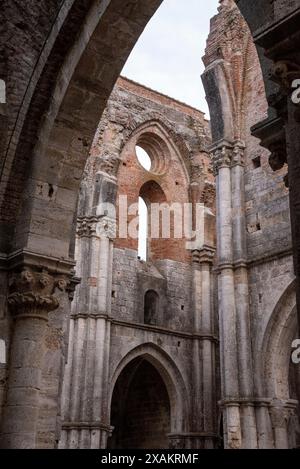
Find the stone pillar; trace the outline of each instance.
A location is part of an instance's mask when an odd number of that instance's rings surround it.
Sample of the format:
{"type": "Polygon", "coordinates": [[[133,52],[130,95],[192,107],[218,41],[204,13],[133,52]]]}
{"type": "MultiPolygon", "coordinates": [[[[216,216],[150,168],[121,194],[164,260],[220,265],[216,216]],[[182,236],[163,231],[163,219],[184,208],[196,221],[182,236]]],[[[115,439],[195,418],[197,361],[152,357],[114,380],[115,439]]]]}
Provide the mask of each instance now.
{"type": "Polygon", "coordinates": [[[225,448],[241,448],[242,444],[241,427],[239,405],[234,403],[234,398],[238,399],[239,393],[238,359],[237,350],[237,315],[235,297],[235,278],[233,260],[232,191],[231,168],[233,153],[233,146],[228,142],[224,141],[214,149],[213,154],[214,169],[216,175],[217,197],[217,247],[219,278],[218,280],[219,302],[220,340],[221,368],[221,380],[223,407],[225,448]]]}
{"type": "Polygon", "coordinates": [[[212,302],[212,267],[215,253],[215,249],[204,245],[203,248],[193,252],[194,280],[194,295],[195,329],[196,337],[194,341],[194,389],[199,391],[195,393],[194,414],[196,427],[195,430],[201,430],[201,434],[195,434],[194,438],[198,443],[193,448],[199,447],[204,448],[214,448],[217,436],[216,429],[216,404],[215,381],[215,354],[216,340],[215,335],[212,302]]]}
{"type": "Polygon", "coordinates": [[[10,278],[10,293],[8,297],[8,303],[14,322],[9,364],[9,375],[6,398],[3,414],[1,437],[1,448],[36,448],[37,426],[39,416],[42,366],[45,347],[44,339],[49,312],[58,308],[59,302],[55,295],[56,290],[66,291],[69,281],[68,276],[51,273],[50,269],[42,268],[40,259],[37,263],[38,267],[28,267],[23,263],[10,278]]]}
{"type": "Polygon", "coordinates": [[[217,207],[218,219],[217,230],[218,240],[219,302],[221,357],[222,393],[222,404],[224,415],[225,439],[225,446],[231,448],[249,448],[253,449],[258,447],[257,437],[255,404],[253,400],[253,378],[249,304],[246,234],[244,182],[244,158],[245,144],[240,141],[231,142],[223,141],[214,150],[214,165],[217,178],[217,207]]]}
{"type": "Polygon", "coordinates": [[[248,279],[247,256],[246,233],[245,204],[244,158],[245,147],[244,143],[240,141],[234,142],[231,170],[232,198],[232,208],[233,212],[232,216],[233,236],[233,259],[235,274],[235,287],[237,330],[238,357],[239,371],[239,390],[240,396],[243,400],[243,404],[240,408],[241,417],[242,443],[242,448],[254,449],[258,448],[256,424],[255,406],[251,399],[253,396],[253,374],[249,306],[249,292],[248,279]]]}
{"type": "Polygon", "coordinates": [[[78,261],[78,274],[82,279],[81,284],[76,294],[72,314],[70,332],[68,361],[65,372],[63,391],[63,430],[59,448],[70,448],[93,449],[106,448],[108,438],[112,431],[108,421],[108,370],[110,334],[110,323],[109,319],[111,303],[113,248],[113,240],[115,236],[115,221],[105,216],[79,218],[78,223],[76,249],[76,257],[78,261]]]}

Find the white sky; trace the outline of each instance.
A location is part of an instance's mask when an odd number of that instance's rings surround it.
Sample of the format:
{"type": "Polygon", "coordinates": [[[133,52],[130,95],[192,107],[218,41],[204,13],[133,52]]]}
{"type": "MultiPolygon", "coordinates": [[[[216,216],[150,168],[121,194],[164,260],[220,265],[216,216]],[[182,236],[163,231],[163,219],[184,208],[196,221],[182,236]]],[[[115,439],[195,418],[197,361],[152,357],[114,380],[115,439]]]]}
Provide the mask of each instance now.
{"type": "Polygon", "coordinates": [[[216,14],[219,0],[164,0],[161,6],[150,21],[131,54],[123,70],[122,75],[147,86],[200,109],[208,114],[208,109],[200,76],[204,69],[202,58],[204,54],[210,23],[210,18],[216,14]]]}

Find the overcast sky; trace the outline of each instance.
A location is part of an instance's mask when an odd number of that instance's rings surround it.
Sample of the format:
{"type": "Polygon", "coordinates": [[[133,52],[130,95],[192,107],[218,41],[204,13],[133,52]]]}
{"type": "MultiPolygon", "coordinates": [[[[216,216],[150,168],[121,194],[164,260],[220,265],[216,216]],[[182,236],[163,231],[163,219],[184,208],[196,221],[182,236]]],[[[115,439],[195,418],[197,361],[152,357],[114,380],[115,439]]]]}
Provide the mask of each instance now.
{"type": "Polygon", "coordinates": [[[200,76],[204,69],[202,58],[204,54],[211,17],[216,14],[219,0],[164,0],[161,6],[149,23],[130,56],[123,70],[122,75],[200,109],[208,114],[208,108],[206,103],[204,90],[201,81],[200,76]]]}

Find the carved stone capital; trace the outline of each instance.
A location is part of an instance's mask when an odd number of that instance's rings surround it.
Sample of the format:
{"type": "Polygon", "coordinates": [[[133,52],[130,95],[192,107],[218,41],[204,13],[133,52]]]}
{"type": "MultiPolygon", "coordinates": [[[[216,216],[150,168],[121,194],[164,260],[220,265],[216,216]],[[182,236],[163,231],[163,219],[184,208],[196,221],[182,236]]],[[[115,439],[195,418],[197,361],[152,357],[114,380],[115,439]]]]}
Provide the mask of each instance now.
{"type": "Polygon", "coordinates": [[[62,291],[66,290],[69,282],[65,276],[60,275],[56,276],[51,274],[46,270],[38,272],[26,267],[25,267],[19,272],[11,274],[9,285],[9,289],[8,304],[12,312],[16,317],[22,314],[46,316],[44,317],[47,318],[47,313],[58,308],[59,304],[58,298],[54,295],[55,289],[62,291]]]}
{"type": "Polygon", "coordinates": [[[244,166],[245,162],[245,146],[243,142],[241,142],[237,141],[236,143],[235,141],[234,147],[232,153],[232,165],[235,166],[235,165],[244,166]]]}
{"type": "Polygon", "coordinates": [[[97,224],[100,219],[100,218],[96,216],[92,216],[90,217],[79,217],[77,221],[77,236],[81,238],[86,237],[90,238],[96,236],[97,236],[97,224]]]}
{"type": "Polygon", "coordinates": [[[89,238],[96,237],[101,238],[106,237],[110,239],[115,239],[116,235],[116,221],[106,216],[100,215],[102,216],[79,217],[77,223],[77,236],[81,238],[85,237],[89,238]]]}
{"type": "Polygon", "coordinates": [[[116,233],[117,229],[116,224],[116,220],[108,217],[104,217],[97,223],[97,227],[96,229],[97,235],[101,238],[107,238],[112,240],[116,238],[116,233]]]}
{"type": "Polygon", "coordinates": [[[219,172],[220,169],[226,167],[226,168],[230,168],[231,167],[233,146],[221,145],[214,150],[212,158],[214,175],[217,176],[219,172]]]}
{"type": "Polygon", "coordinates": [[[225,167],[230,168],[237,165],[244,166],[245,160],[244,161],[245,151],[245,144],[241,141],[237,140],[237,141],[231,143],[225,141],[221,143],[215,148],[212,151],[213,156],[212,157],[214,175],[217,176],[220,169],[225,167]]]}
{"type": "Polygon", "coordinates": [[[214,249],[207,246],[206,246],[201,249],[193,251],[192,256],[193,263],[198,264],[208,264],[212,265],[214,261],[215,254],[215,250],[214,249]]]}

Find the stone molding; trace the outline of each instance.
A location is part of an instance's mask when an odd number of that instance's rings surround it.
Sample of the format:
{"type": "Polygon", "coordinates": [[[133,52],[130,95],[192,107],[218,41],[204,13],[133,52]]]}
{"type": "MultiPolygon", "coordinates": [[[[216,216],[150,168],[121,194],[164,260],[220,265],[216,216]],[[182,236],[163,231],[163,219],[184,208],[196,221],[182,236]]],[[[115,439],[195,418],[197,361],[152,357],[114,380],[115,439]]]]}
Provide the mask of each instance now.
{"type": "Polygon", "coordinates": [[[278,423],[278,421],[282,422],[282,419],[294,414],[295,410],[298,405],[298,401],[295,400],[279,401],[274,405],[274,399],[265,397],[243,397],[245,398],[237,397],[228,397],[218,402],[219,408],[248,406],[255,407],[267,407],[270,411],[271,415],[274,414],[274,418],[278,423]]]}
{"type": "Polygon", "coordinates": [[[189,340],[209,341],[218,345],[219,339],[216,335],[212,334],[205,334],[189,332],[179,331],[163,327],[145,324],[118,320],[107,315],[101,314],[78,313],[71,315],[71,319],[74,320],[83,319],[87,320],[91,319],[96,320],[105,320],[113,325],[120,326],[125,328],[129,328],[152,332],[155,333],[167,335],[171,335],[175,337],[183,338],[189,340]]]}

